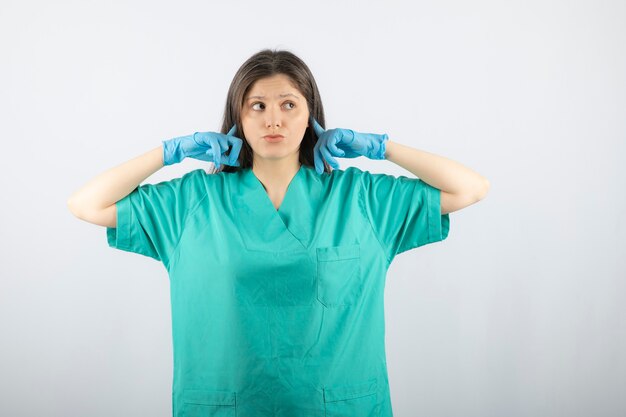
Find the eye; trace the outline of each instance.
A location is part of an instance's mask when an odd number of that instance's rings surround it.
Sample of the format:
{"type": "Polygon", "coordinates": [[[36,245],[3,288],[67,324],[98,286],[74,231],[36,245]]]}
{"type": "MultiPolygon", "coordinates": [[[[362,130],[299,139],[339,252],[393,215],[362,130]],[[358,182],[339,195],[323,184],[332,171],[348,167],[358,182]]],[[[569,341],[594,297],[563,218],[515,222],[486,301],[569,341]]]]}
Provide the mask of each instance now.
{"type": "MultiPolygon", "coordinates": [[[[251,106],[253,110],[258,110],[253,107],[259,104],[260,104],[264,106],[265,105],[261,102],[257,102],[253,103],[252,106],[251,106]]],[[[293,106],[288,109],[293,109],[295,107],[295,103],[291,102],[287,102],[284,104],[289,104],[293,106]]]]}

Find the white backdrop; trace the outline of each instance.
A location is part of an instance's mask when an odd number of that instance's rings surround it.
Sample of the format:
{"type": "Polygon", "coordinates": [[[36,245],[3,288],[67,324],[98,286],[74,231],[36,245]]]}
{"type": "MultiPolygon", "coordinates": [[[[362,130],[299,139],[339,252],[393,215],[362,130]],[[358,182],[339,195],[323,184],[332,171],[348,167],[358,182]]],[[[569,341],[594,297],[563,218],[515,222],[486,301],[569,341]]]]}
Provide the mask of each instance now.
{"type": "MultiPolygon", "coordinates": [[[[292,2],[26,1],[0,0],[0,99],[2,216],[0,303],[0,416],[171,416],[172,349],[168,278],[164,266],[149,258],[108,248],[105,228],[77,220],[66,207],[68,196],[97,174],[157,147],[162,139],[220,128],[227,89],[236,70],[250,56],[262,48],[289,49],[310,66],[320,88],[328,127],[388,134],[391,140],[456,160],[491,180],[491,191],[484,200],[452,215],[449,239],[398,255],[389,271],[385,296],[387,361],[395,416],[502,416],[626,416],[625,226],[626,68],[626,4],[622,1],[558,1],[550,0],[409,2],[292,2]]],[[[338,158],[342,169],[355,166],[375,172],[413,176],[389,161],[338,158]]],[[[149,184],[176,177],[193,169],[211,167],[195,160],[187,160],[150,176],[149,184]]]]}

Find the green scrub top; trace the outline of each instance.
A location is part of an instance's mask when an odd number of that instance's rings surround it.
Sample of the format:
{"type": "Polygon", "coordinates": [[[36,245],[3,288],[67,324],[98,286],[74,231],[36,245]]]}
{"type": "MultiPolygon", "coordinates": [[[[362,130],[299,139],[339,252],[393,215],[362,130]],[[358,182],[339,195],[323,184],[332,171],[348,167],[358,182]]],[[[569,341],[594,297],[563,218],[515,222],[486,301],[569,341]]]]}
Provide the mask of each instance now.
{"type": "Polygon", "coordinates": [[[447,238],[450,215],[440,213],[440,191],[419,179],[371,173],[354,167],[318,175],[313,167],[302,165],[289,185],[278,211],[250,167],[231,173],[208,174],[201,168],[169,181],[139,186],[117,203],[117,228],[107,228],[107,241],[111,247],[148,256],[162,262],[169,273],[174,365],[172,393],[173,417],[207,416],[272,417],[392,416],[385,350],[384,289],[387,270],[396,254],[447,238]]]}

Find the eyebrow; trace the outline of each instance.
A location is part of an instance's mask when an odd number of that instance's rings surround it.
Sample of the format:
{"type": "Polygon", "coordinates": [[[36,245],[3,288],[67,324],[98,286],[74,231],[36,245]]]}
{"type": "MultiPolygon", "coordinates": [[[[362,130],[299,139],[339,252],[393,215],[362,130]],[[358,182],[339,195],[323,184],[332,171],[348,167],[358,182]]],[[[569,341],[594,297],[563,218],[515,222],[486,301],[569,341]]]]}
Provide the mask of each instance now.
{"type": "MultiPolygon", "coordinates": [[[[279,97],[284,98],[282,97],[292,96],[296,98],[297,99],[299,99],[299,97],[294,94],[290,93],[286,93],[284,94],[280,94],[279,97]]],[[[256,98],[261,99],[265,98],[265,96],[251,96],[246,100],[254,99],[256,98]]]]}

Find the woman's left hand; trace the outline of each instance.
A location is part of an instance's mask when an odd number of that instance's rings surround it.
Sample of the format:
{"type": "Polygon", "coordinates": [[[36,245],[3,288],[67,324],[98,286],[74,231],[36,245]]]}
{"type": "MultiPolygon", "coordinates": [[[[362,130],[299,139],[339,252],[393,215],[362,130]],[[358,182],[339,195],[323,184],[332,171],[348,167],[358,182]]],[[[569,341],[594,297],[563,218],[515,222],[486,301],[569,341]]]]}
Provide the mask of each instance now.
{"type": "Polygon", "coordinates": [[[315,168],[318,174],[322,174],[324,170],[323,160],[326,160],[334,169],[338,169],[339,165],[334,156],[349,158],[355,158],[361,156],[365,156],[371,159],[380,160],[385,159],[386,145],[388,138],[387,134],[360,133],[349,129],[344,129],[338,128],[326,130],[320,126],[312,115],[310,120],[318,139],[314,147],[314,160],[315,168]]]}

